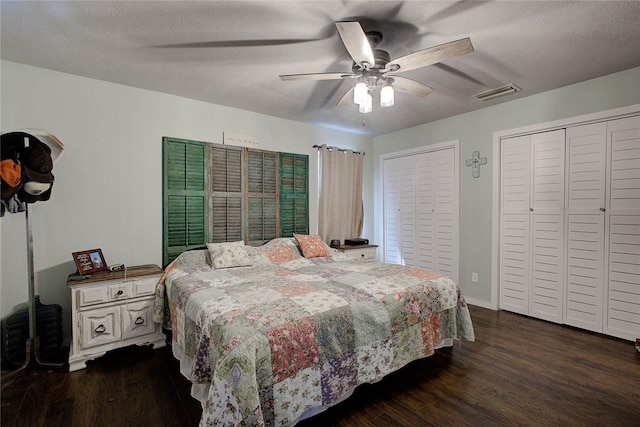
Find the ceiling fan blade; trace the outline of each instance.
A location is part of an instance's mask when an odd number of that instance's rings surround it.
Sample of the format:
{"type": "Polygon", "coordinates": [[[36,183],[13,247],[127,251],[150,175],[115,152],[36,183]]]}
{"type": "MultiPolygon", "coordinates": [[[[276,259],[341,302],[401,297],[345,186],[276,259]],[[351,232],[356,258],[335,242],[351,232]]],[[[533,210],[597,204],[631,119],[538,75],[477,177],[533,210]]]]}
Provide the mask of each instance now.
{"type": "Polygon", "coordinates": [[[300,80],[327,80],[344,79],[353,78],[357,75],[350,73],[310,73],[308,74],[300,74],[280,75],[281,80],[285,81],[300,80]]]}
{"type": "Polygon", "coordinates": [[[428,95],[435,91],[434,89],[426,85],[416,81],[407,78],[393,75],[395,76],[388,76],[393,80],[391,84],[393,88],[399,91],[423,97],[428,95]]]}
{"type": "Polygon", "coordinates": [[[322,39],[259,39],[257,40],[238,40],[216,41],[210,41],[186,43],[164,45],[154,46],[160,48],[218,48],[251,47],[273,46],[284,45],[297,44],[317,41],[322,39]]]}
{"type": "Polygon", "coordinates": [[[359,22],[335,22],[336,26],[343,43],[353,60],[356,64],[364,67],[365,62],[371,69],[375,64],[375,59],[372,48],[366,35],[359,22]]]}
{"type": "Polygon", "coordinates": [[[469,37],[462,39],[421,50],[393,60],[388,63],[385,68],[385,72],[395,72],[408,71],[437,63],[447,59],[466,54],[474,51],[469,37]]]}
{"type": "Polygon", "coordinates": [[[335,106],[343,106],[348,105],[353,103],[353,95],[354,89],[353,87],[347,91],[338,102],[335,106]]]}

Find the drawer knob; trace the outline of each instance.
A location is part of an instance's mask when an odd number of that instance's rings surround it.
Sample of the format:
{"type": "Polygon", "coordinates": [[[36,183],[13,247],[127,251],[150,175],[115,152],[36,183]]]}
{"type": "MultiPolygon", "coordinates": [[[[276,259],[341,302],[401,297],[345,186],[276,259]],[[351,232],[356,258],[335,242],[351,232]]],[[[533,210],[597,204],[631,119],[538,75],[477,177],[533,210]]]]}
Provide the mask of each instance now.
{"type": "Polygon", "coordinates": [[[115,294],[118,296],[120,296],[124,293],[123,290],[117,290],[119,291],[115,294]]]}
{"type": "Polygon", "coordinates": [[[135,321],[134,320],[135,325],[141,325],[145,323],[143,318],[139,316],[138,316],[135,321]]]}
{"type": "Polygon", "coordinates": [[[94,329],[94,330],[97,334],[101,334],[106,332],[106,327],[102,324],[99,325],[99,326],[94,329]]]}

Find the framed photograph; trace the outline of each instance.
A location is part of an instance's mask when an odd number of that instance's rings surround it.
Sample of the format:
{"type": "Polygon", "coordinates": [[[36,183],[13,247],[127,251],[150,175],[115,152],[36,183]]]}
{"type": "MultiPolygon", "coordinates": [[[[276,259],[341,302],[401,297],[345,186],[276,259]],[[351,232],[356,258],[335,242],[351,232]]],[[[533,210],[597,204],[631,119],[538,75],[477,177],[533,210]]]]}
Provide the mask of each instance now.
{"type": "Polygon", "coordinates": [[[78,274],[83,275],[90,274],[95,272],[108,270],[108,267],[103,255],[101,249],[94,249],[82,251],[72,253],[75,262],[78,269],[78,274]]]}

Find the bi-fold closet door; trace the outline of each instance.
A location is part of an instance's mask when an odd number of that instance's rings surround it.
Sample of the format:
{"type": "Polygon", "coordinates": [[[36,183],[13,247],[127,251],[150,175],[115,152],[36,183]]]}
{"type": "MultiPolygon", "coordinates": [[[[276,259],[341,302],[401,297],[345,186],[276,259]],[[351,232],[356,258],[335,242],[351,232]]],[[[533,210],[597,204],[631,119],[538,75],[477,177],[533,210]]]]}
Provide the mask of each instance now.
{"type": "Polygon", "coordinates": [[[606,321],[603,332],[631,340],[640,337],[640,115],[636,117],[609,122],[607,126],[608,157],[610,166],[609,173],[605,234],[608,240],[605,260],[608,288],[605,298],[606,321]]]}
{"type": "Polygon", "coordinates": [[[629,339],[640,336],[640,116],[553,131],[504,139],[501,144],[500,307],[515,312],[629,339]]]}
{"type": "Polygon", "coordinates": [[[561,323],[562,315],[564,282],[563,278],[564,226],[564,170],[565,134],[564,130],[515,137],[501,144],[501,203],[501,308],[561,323]]]}
{"type": "Polygon", "coordinates": [[[604,122],[569,128],[567,132],[568,181],[567,204],[567,275],[566,302],[564,314],[564,323],[594,331],[602,332],[602,327],[604,308],[604,286],[605,276],[604,265],[605,245],[606,183],[607,146],[606,135],[607,123],[604,122]]]}
{"type": "Polygon", "coordinates": [[[455,148],[448,148],[439,150],[385,159],[383,163],[384,244],[384,262],[421,267],[436,271],[451,278],[457,283],[458,279],[458,198],[456,182],[457,177],[455,148]]]}
{"type": "Polygon", "coordinates": [[[564,323],[590,330],[629,339],[640,336],[640,116],[574,127],[567,129],[567,142],[569,186],[567,200],[567,240],[568,244],[567,261],[567,284],[564,323]]]}
{"type": "Polygon", "coordinates": [[[569,183],[567,197],[567,281],[564,323],[590,330],[633,340],[640,335],[640,116],[567,128],[568,178],[569,183]]]}

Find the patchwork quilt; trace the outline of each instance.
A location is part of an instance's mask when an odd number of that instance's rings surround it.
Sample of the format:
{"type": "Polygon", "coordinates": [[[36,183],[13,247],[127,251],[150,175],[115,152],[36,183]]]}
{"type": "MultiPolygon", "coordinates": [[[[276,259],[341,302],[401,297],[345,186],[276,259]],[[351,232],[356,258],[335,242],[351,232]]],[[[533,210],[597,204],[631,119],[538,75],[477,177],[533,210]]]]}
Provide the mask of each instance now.
{"type": "Polygon", "coordinates": [[[168,267],[156,293],[156,321],[162,321],[165,302],[170,310],[174,354],[181,362],[181,370],[194,385],[192,393],[199,394],[203,409],[201,426],[286,426],[343,400],[360,384],[375,382],[412,361],[430,355],[447,339],[475,340],[468,309],[457,285],[450,279],[428,270],[362,260],[349,260],[339,252],[332,249],[330,257],[304,258],[293,239],[275,239],[260,248],[246,247],[251,265],[229,268],[212,268],[209,252],[205,250],[184,252],[168,267]]]}

